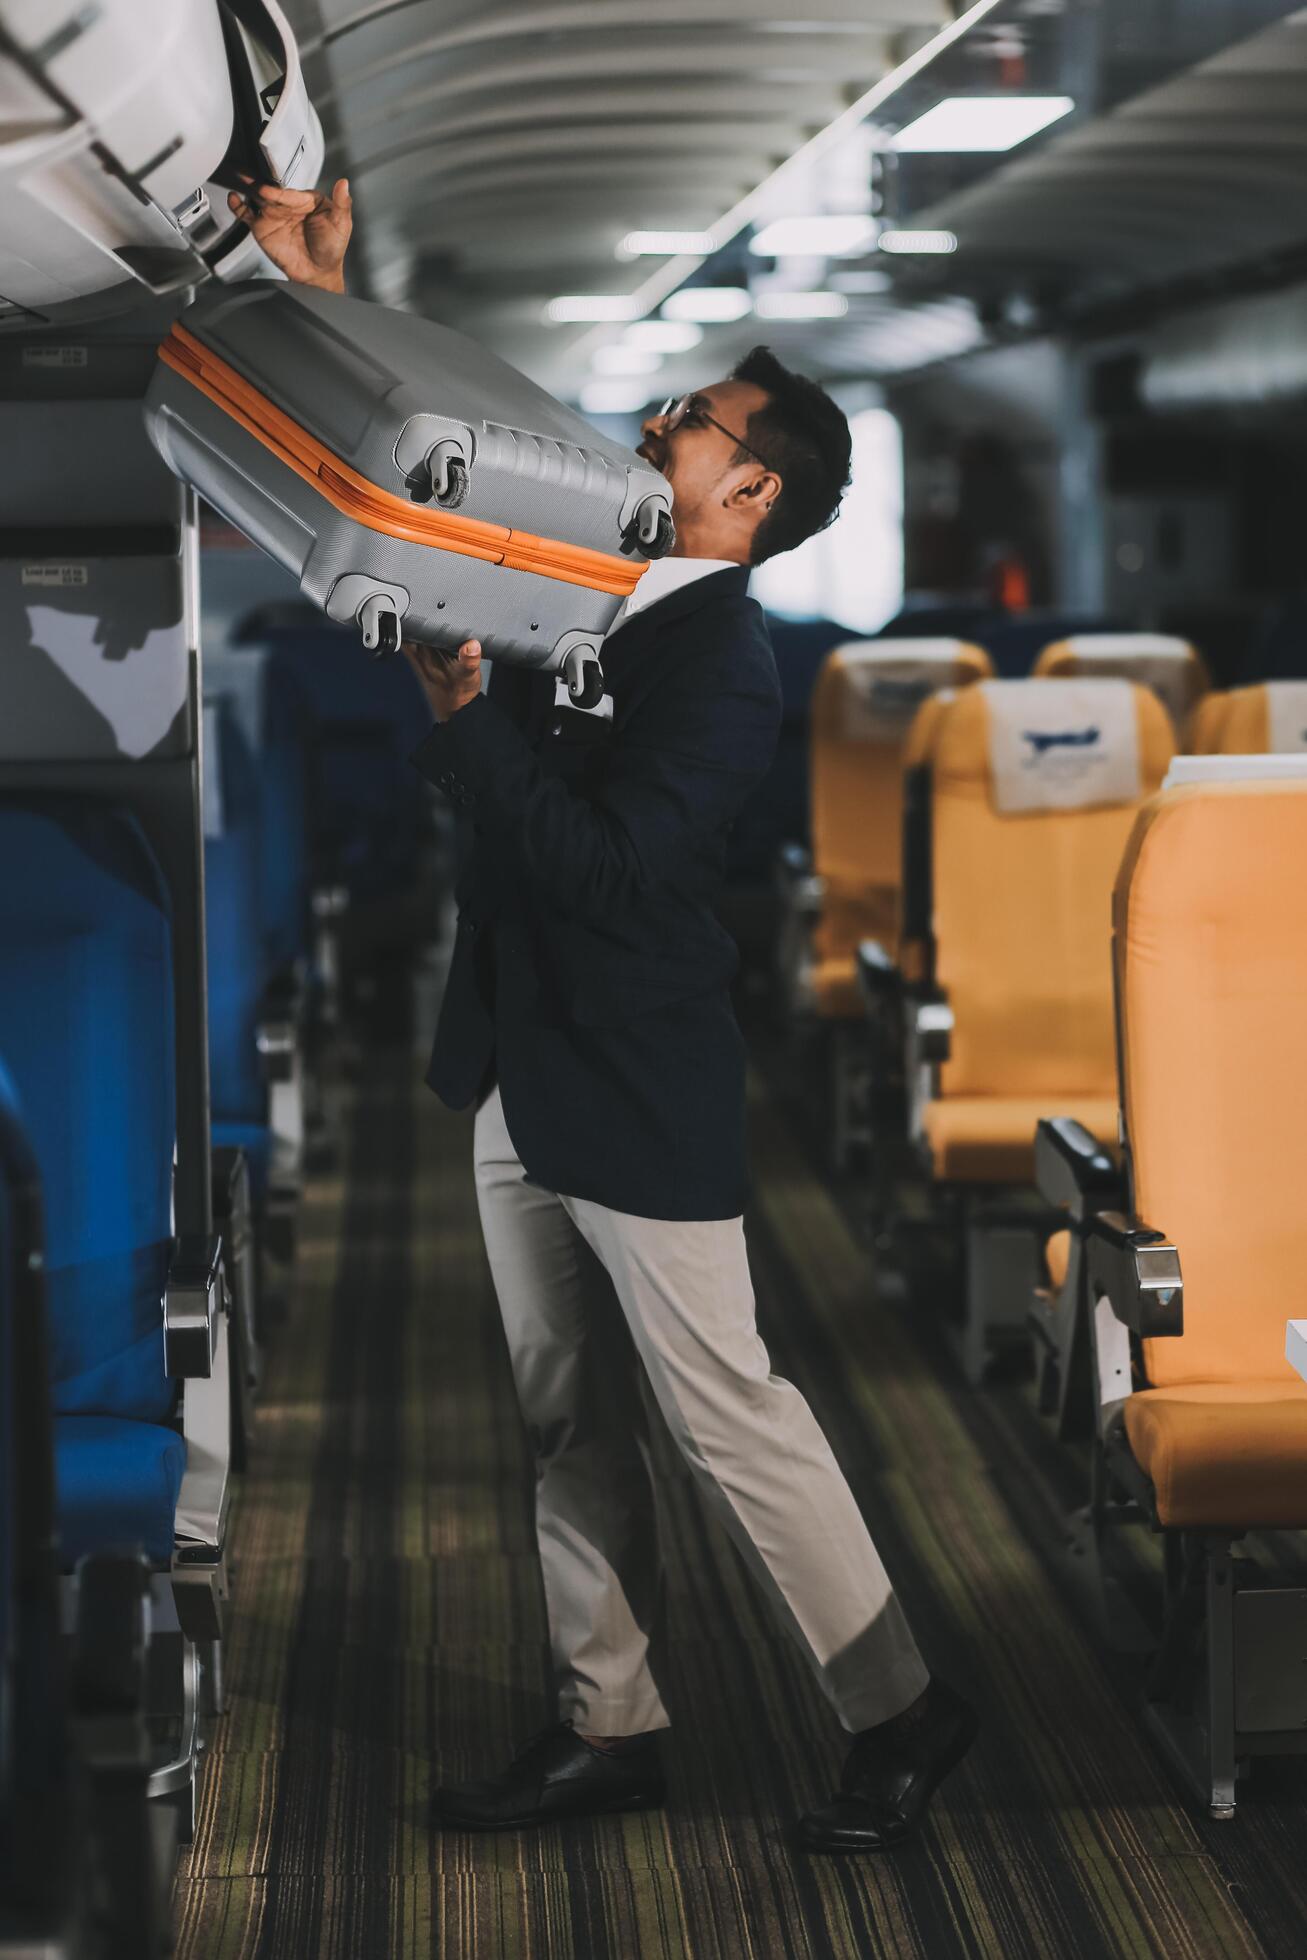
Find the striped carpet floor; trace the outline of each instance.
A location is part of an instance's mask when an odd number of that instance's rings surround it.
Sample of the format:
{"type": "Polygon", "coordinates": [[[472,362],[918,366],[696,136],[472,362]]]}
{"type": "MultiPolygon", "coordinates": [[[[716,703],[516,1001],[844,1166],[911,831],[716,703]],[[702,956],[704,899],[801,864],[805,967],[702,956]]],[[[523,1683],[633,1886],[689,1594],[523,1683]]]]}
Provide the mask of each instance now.
{"type": "Polygon", "coordinates": [[[753,1127],[757,1191],[750,1238],[763,1325],[777,1368],[800,1384],[827,1429],[890,1565],[929,1659],[980,1702],[986,1723],[975,1751],[938,1797],[929,1833],[890,1860],[812,1861],[791,1850],[787,1822],[834,1781],[841,1740],[823,1704],[666,1447],[661,1495],[670,1561],[674,1730],[667,1811],[494,1839],[436,1834],[426,1823],[429,1783],[495,1765],[548,1718],[542,1609],[531,1541],[528,1470],[477,1227],[466,1122],[443,1114],[405,1057],[370,1055],[353,1094],[341,1175],[308,1190],[293,1316],[277,1333],[259,1419],[258,1451],[238,1501],[227,1661],[231,1708],[213,1732],[196,1839],[177,1875],[176,1916],[180,1960],[377,1960],[435,1954],[455,1960],[854,1960],[866,1956],[1290,1956],[1305,1950],[1307,1809],[1300,1771],[1282,1771],[1231,1825],[1210,1825],[1177,1792],[1076,1614],[1047,1578],[1003,1494],[1007,1475],[898,1312],[872,1302],[867,1256],[760,1088],[753,1127]]]}

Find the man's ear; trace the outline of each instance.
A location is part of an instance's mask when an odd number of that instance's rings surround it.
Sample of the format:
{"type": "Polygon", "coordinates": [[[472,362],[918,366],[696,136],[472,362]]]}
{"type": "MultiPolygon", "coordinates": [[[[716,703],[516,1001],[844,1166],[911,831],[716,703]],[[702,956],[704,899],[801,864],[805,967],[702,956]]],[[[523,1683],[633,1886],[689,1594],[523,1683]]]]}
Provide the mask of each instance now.
{"type": "Polygon", "coordinates": [[[771,508],[781,493],[783,482],[780,476],[772,471],[760,470],[757,474],[743,481],[730,491],[726,500],[727,506],[742,514],[761,515],[771,508]]]}

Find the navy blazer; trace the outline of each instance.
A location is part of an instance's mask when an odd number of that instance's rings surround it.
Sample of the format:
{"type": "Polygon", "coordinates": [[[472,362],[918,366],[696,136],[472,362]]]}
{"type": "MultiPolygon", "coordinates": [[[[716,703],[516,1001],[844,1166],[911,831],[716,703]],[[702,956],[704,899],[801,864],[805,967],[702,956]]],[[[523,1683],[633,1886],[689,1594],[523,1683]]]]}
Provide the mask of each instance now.
{"type": "Polygon", "coordinates": [[[780,686],[760,607],[748,597],[746,567],[704,575],[632,617],[604,645],[604,670],[612,717],[555,706],[555,678],[496,666],[489,691],[431,730],[413,760],[470,821],[471,841],[457,881],[458,933],[427,1082],[450,1107],[464,1108],[499,1083],[508,1130],[530,1179],[549,1189],[649,1218],[716,1219],[738,1216],[745,1203],[744,1047],[728,1000],[738,952],[716,915],[731,822],[772,761],[781,718],[780,686]]]}

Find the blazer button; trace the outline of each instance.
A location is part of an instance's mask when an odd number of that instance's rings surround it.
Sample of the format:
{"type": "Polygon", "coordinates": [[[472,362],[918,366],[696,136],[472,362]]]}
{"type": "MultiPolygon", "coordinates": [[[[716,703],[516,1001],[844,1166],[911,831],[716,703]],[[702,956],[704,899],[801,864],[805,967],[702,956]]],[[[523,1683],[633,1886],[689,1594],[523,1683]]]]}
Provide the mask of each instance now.
{"type": "Polygon", "coordinates": [[[555,721],[552,725],[550,732],[552,736],[556,737],[560,735],[562,731],[562,725],[561,721],[555,721]]]}
{"type": "Polygon", "coordinates": [[[437,780],[439,786],[442,790],[449,791],[453,784],[453,777],[450,772],[446,771],[441,773],[437,780]]]}

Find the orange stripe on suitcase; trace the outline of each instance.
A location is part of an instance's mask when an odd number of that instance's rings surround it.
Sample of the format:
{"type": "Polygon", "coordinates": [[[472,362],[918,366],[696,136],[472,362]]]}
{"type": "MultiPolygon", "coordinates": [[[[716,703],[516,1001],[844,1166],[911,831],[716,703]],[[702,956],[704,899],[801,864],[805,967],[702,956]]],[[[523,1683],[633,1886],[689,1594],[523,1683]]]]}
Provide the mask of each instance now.
{"type": "Polygon", "coordinates": [[[385,535],[533,573],[619,597],[630,596],[647,567],[647,561],[625,559],[448,512],[424,510],[375,485],[332,454],[293,419],[182,326],[176,324],[158,350],[160,360],[207,395],[251,435],[322,494],[347,517],[385,535]]]}

